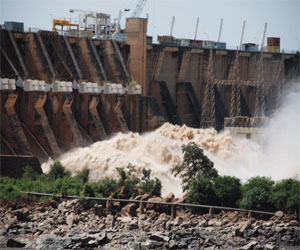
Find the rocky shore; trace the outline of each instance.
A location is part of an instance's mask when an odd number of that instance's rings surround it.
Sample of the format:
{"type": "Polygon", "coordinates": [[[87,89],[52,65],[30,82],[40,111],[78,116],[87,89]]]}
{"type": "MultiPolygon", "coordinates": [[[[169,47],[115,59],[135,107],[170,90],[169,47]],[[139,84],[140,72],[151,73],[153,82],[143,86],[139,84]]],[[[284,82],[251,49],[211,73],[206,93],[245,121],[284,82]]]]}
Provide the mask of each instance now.
{"type": "Polygon", "coordinates": [[[135,250],[142,249],[240,249],[244,250],[253,249],[299,249],[300,235],[299,222],[291,215],[285,215],[280,211],[270,218],[248,218],[247,214],[235,212],[221,212],[212,216],[207,213],[192,213],[186,210],[178,210],[176,218],[171,218],[169,208],[158,208],[154,206],[147,205],[145,213],[140,214],[139,209],[135,204],[124,204],[114,203],[112,210],[108,212],[104,206],[100,204],[93,205],[89,203],[77,200],[67,200],[60,202],[53,200],[44,201],[25,201],[12,202],[0,201],[0,248],[17,248],[22,247],[32,249],[129,249],[135,250]],[[125,207],[120,208],[120,204],[125,207]]]}

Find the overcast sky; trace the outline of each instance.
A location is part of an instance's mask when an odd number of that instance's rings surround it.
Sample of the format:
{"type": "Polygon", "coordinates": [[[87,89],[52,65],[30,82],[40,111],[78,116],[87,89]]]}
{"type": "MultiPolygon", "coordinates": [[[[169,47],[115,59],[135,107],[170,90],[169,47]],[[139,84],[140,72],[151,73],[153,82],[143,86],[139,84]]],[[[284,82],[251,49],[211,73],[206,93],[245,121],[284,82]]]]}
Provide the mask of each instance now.
{"type": "MultiPolygon", "coordinates": [[[[154,36],[155,41],[157,35],[166,35],[170,34],[172,16],[176,17],[173,35],[178,38],[185,38],[194,39],[197,16],[200,18],[197,36],[198,40],[217,40],[220,22],[221,17],[224,19],[221,41],[225,42],[230,46],[235,46],[239,45],[240,38],[243,20],[246,20],[246,26],[244,38],[244,42],[252,42],[260,44],[263,36],[264,23],[268,22],[267,37],[281,37],[281,48],[288,50],[299,50],[300,16],[300,0],[148,0],[140,17],[145,17],[149,13],[148,34],[154,36]]],[[[128,13],[124,13],[122,17],[122,28],[124,28],[125,18],[130,16],[138,0],[25,0],[0,0],[0,23],[7,21],[17,21],[25,23],[25,28],[32,27],[51,30],[52,26],[52,18],[70,18],[69,9],[73,8],[107,13],[112,15],[112,18],[117,18],[119,11],[129,7],[132,10],[128,13]]],[[[78,14],[72,14],[73,20],[78,14]]]]}

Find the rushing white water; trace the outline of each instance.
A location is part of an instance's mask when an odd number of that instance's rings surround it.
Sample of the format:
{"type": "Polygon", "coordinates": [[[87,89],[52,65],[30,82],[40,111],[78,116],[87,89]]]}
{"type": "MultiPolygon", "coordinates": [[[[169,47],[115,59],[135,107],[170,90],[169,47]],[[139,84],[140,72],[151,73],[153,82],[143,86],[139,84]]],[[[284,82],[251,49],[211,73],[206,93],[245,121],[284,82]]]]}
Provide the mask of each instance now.
{"type": "MultiPolygon", "coordinates": [[[[238,177],[243,181],[254,176],[268,176],[276,180],[291,177],[299,177],[300,167],[300,127],[299,123],[300,111],[300,92],[298,83],[285,98],[282,106],[271,119],[262,136],[260,145],[252,141],[232,138],[228,132],[217,133],[214,129],[195,129],[184,126],[176,126],[166,123],[160,128],[155,131],[141,135],[134,133],[123,134],[119,133],[107,141],[97,142],[88,147],[75,149],[61,156],[60,161],[66,168],[75,173],[86,168],[90,169],[90,181],[98,181],[106,176],[113,177],[117,175],[116,167],[125,167],[130,163],[136,166],[138,171],[144,167],[152,170],[152,176],[158,177],[162,182],[163,187],[162,194],[165,195],[172,191],[177,196],[182,196],[181,181],[170,173],[171,168],[182,161],[181,146],[189,141],[193,141],[203,148],[208,156],[214,163],[220,175],[230,175],[238,177]]],[[[46,173],[51,165],[51,160],[41,166],[46,173]]]]}

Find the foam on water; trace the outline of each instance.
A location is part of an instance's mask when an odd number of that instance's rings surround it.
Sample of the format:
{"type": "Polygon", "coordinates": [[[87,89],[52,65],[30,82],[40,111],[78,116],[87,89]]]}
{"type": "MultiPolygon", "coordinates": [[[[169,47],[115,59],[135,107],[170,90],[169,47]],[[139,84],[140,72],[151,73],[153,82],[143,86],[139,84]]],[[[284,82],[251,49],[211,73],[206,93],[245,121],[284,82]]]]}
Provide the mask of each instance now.
{"type": "MultiPolygon", "coordinates": [[[[283,105],[273,117],[264,132],[261,145],[249,140],[232,138],[228,132],[217,133],[214,129],[195,129],[185,126],[179,126],[166,123],[155,131],[143,134],[131,133],[126,134],[118,133],[108,140],[96,142],[88,147],[75,149],[63,155],[59,159],[63,165],[73,173],[86,169],[90,169],[89,181],[97,181],[107,176],[112,177],[117,176],[116,168],[125,167],[130,163],[136,166],[138,171],[144,167],[152,170],[152,176],[157,177],[162,181],[163,195],[173,192],[177,196],[182,196],[181,181],[173,176],[169,170],[174,166],[181,163],[182,159],[181,146],[189,141],[193,141],[203,148],[208,157],[213,161],[220,175],[230,175],[238,177],[243,181],[254,176],[268,176],[276,180],[284,178],[299,176],[300,168],[300,161],[299,157],[300,149],[299,121],[300,113],[300,97],[299,84],[297,84],[287,96],[283,105]]],[[[42,164],[43,172],[48,172],[52,161],[42,164]]]]}

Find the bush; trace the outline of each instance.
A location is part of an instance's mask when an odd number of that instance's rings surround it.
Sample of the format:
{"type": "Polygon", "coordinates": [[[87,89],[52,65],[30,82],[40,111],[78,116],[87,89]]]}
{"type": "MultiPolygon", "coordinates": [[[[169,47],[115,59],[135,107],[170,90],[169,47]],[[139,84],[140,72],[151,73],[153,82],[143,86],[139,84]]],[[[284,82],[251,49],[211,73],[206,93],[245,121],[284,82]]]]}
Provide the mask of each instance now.
{"type": "Polygon", "coordinates": [[[24,191],[50,193],[65,196],[70,195],[96,197],[98,196],[103,197],[108,197],[112,194],[114,196],[121,191],[125,198],[131,197],[134,191],[138,187],[154,195],[160,195],[161,191],[161,183],[159,179],[151,179],[151,170],[143,169],[143,174],[142,179],[138,177],[134,166],[129,164],[126,170],[122,168],[118,169],[119,177],[117,180],[110,178],[106,178],[96,183],[88,183],[89,170],[87,169],[80,172],[74,177],[66,170],[60,162],[54,161],[48,174],[44,174],[38,175],[34,173],[31,167],[27,166],[25,168],[22,178],[18,179],[6,177],[0,177],[1,190],[0,194],[0,198],[7,199],[16,199],[22,195],[19,190],[24,191]]]}
{"type": "Polygon", "coordinates": [[[203,150],[197,145],[193,142],[191,142],[186,145],[182,145],[182,151],[184,155],[182,164],[178,165],[171,169],[172,173],[176,176],[179,175],[182,180],[182,187],[183,191],[187,191],[191,189],[191,186],[195,179],[199,177],[203,177],[212,179],[218,177],[218,173],[214,166],[214,162],[210,161],[208,157],[204,155],[203,150]]]}
{"type": "Polygon", "coordinates": [[[192,182],[191,187],[187,195],[187,202],[189,203],[200,204],[211,205],[215,205],[216,200],[216,196],[212,180],[204,177],[198,176],[196,180],[192,182]]]}
{"type": "Polygon", "coordinates": [[[33,190],[34,184],[36,179],[39,177],[37,173],[34,172],[31,166],[27,166],[23,168],[23,171],[22,178],[18,179],[16,179],[17,185],[20,190],[25,191],[29,191],[33,190]]]}
{"type": "Polygon", "coordinates": [[[260,188],[264,190],[268,193],[271,193],[273,188],[274,182],[274,181],[267,177],[261,177],[257,176],[250,179],[241,187],[243,195],[243,196],[246,195],[247,192],[254,188],[260,188]]]}
{"type": "Polygon", "coordinates": [[[261,177],[257,176],[250,179],[241,187],[242,192],[243,196],[242,200],[240,202],[240,207],[247,209],[261,210],[272,211],[275,209],[274,206],[274,202],[272,197],[272,193],[274,182],[274,181],[267,177],[261,177]]]}
{"type": "Polygon", "coordinates": [[[55,179],[64,177],[65,176],[70,175],[70,174],[59,161],[53,161],[55,162],[51,165],[50,170],[48,174],[48,175],[51,179],[55,179]]]}
{"type": "Polygon", "coordinates": [[[119,192],[120,192],[126,197],[124,198],[129,198],[133,195],[135,188],[139,188],[143,190],[145,192],[154,195],[160,196],[161,192],[161,182],[158,178],[152,179],[151,178],[151,170],[148,170],[144,168],[143,167],[142,172],[143,175],[140,179],[137,175],[135,167],[133,165],[129,164],[127,167],[127,171],[122,168],[117,168],[118,174],[119,174],[119,178],[117,182],[118,184],[119,192]]]}
{"type": "Polygon", "coordinates": [[[240,203],[240,207],[246,209],[258,210],[269,211],[274,211],[274,206],[273,201],[271,195],[272,194],[265,189],[261,187],[255,187],[251,189],[244,195],[243,194],[243,198],[240,203]]]}
{"type": "Polygon", "coordinates": [[[286,213],[295,213],[299,214],[300,202],[300,181],[295,179],[289,178],[290,179],[285,179],[280,181],[276,183],[273,189],[273,197],[275,204],[277,210],[281,210],[285,212],[286,213]]]}
{"type": "Polygon", "coordinates": [[[7,177],[1,177],[0,184],[0,198],[6,200],[16,200],[22,197],[22,195],[20,191],[17,187],[15,183],[14,179],[7,177]]]}
{"type": "Polygon", "coordinates": [[[214,187],[217,199],[217,204],[223,206],[231,207],[235,207],[237,206],[237,202],[241,199],[241,187],[240,180],[237,178],[229,176],[218,176],[214,181],[214,187]]]}
{"type": "Polygon", "coordinates": [[[90,184],[86,183],[83,185],[83,195],[86,197],[95,197],[95,193],[94,190],[90,184]]]}
{"type": "Polygon", "coordinates": [[[86,183],[88,182],[90,170],[89,169],[86,169],[82,170],[83,171],[77,173],[76,177],[82,181],[82,183],[86,183]]]}
{"type": "Polygon", "coordinates": [[[135,168],[133,165],[129,164],[127,167],[128,170],[127,171],[122,168],[117,168],[118,173],[119,175],[118,186],[121,193],[126,197],[123,198],[129,198],[132,196],[134,189],[140,181],[141,180],[137,177],[135,168]]]}
{"type": "Polygon", "coordinates": [[[106,177],[106,178],[97,183],[92,183],[91,185],[96,194],[96,196],[107,197],[111,196],[110,195],[114,196],[118,191],[118,186],[117,181],[111,178],[106,177]]]}
{"type": "Polygon", "coordinates": [[[22,179],[29,181],[34,180],[37,178],[37,173],[34,172],[32,168],[32,167],[27,165],[27,167],[26,165],[23,169],[22,179]]]}
{"type": "Polygon", "coordinates": [[[160,196],[161,194],[161,189],[162,187],[161,182],[158,178],[152,179],[150,178],[151,172],[150,168],[149,170],[148,170],[144,168],[142,170],[143,175],[142,180],[138,186],[140,188],[147,193],[149,193],[156,196],[160,196]]]}

